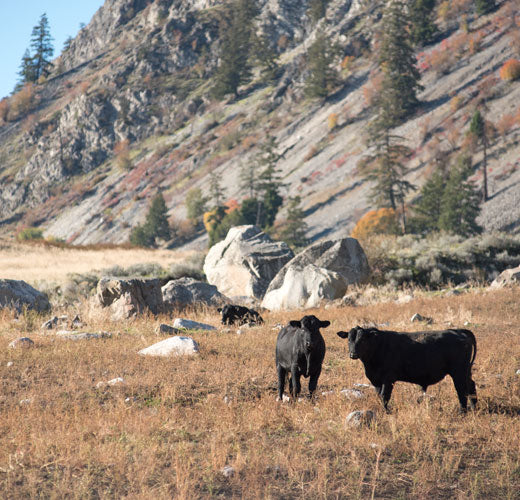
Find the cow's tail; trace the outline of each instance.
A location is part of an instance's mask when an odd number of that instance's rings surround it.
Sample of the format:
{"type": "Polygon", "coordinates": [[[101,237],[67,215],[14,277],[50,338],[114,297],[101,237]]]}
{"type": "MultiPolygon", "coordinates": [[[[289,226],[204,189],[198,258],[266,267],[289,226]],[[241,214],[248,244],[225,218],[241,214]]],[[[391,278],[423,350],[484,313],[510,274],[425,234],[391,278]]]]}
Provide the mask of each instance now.
{"type": "Polygon", "coordinates": [[[476,339],[472,331],[468,330],[462,330],[469,338],[471,340],[473,348],[473,354],[472,358],[470,362],[470,367],[472,367],[476,357],[477,351],[477,346],[476,339]]]}

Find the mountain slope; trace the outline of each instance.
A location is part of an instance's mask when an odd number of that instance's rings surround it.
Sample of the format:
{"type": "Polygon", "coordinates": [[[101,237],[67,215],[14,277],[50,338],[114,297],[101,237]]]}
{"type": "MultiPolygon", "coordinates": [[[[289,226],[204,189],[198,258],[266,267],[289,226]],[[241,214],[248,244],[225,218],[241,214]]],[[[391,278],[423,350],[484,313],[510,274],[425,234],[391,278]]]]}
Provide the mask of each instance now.
{"type": "MultiPolygon", "coordinates": [[[[256,27],[265,33],[280,54],[281,76],[271,87],[261,83],[257,74],[251,83],[241,88],[239,98],[219,102],[209,97],[219,49],[219,27],[224,2],[205,0],[182,1],[108,0],[55,63],[55,74],[34,89],[29,111],[15,115],[0,127],[1,220],[6,231],[15,224],[42,225],[46,235],[61,238],[73,244],[127,241],[131,227],[142,222],[151,198],[162,189],[172,218],[178,225],[185,217],[184,197],[189,189],[200,186],[207,193],[209,173],[217,172],[226,190],[226,198],[244,198],[237,182],[240,165],[252,160],[267,133],[274,134],[283,157],[279,164],[288,196],[301,195],[311,238],[348,235],[361,215],[373,207],[369,185],[358,175],[358,163],[366,153],[364,131],[370,115],[369,98],[376,91],[371,77],[375,31],[381,16],[382,2],[329,1],[326,17],[315,26],[306,15],[307,2],[262,0],[256,27]],[[352,60],[337,91],[322,102],[306,100],[302,91],[306,74],[306,51],[321,27],[352,60]],[[337,126],[329,130],[329,116],[336,114],[337,126]]],[[[438,43],[417,52],[422,76],[421,109],[396,131],[414,152],[410,164],[410,180],[419,185],[447,152],[461,148],[475,105],[486,103],[485,117],[501,129],[491,148],[489,162],[491,199],[483,205],[481,222],[487,230],[519,231],[520,129],[514,119],[520,100],[520,82],[503,82],[496,76],[504,62],[515,55],[514,38],[520,16],[514,0],[501,2],[499,11],[478,19],[473,11],[462,12],[441,23],[442,36],[438,43]],[[459,29],[464,13],[470,32],[459,29]]],[[[474,154],[475,180],[480,183],[480,151],[474,154]]]]}

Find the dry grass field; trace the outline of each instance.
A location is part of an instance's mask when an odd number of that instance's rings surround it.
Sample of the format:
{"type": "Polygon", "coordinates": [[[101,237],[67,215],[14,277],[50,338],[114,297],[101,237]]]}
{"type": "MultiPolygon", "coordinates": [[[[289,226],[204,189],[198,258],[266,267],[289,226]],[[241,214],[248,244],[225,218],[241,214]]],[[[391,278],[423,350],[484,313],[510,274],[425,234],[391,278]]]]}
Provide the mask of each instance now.
{"type": "MultiPolygon", "coordinates": [[[[249,329],[240,335],[232,332],[192,332],[202,349],[198,357],[151,358],[138,356],[136,351],[161,339],[153,332],[159,322],[172,322],[170,317],[145,317],[117,324],[83,309],[56,312],[81,313],[89,331],[111,331],[114,337],[100,340],[66,341],[38,330],[43,318],[28,313],[17,318],[9,311],[0,312],[0,498],[302,498],[469,499],[483,498],[520,499],[520,375],[515,374],[520,367],[519,289],[489,291],[482,290],[451,297],[423,297],[407,304],[391,303],[310,311],[333,324],[323,331],[327,351],[315,401],[304,400],[290,404],[277,402],[274,351],[277,332],[275,325],[302,316],[302,312],[265,314],[266,325],[249,329]],[[428,389],[434,399],[418,404],[419,387],[397,382],[391,402],[392,412],[387,415],[371,389],[365,389],[366,398],[350,401],[338,391],[366,381],[360,361],[348,360],[346,342],[335,335],[336,331],[367,322],[388,323],[390,329],[416,329],[408,320],[416,312],[435,318],[434,328],[463,325],[467,320],[477,337],[478,351],[473,373],[479,397],[479,410],[459,416],[457,398],[449,378],[428,389]],[[372,426],[348,427],[344,418],[355,409],[372,409],[376,418],[372,426]],[[35,342],[34,348],[7,349],[10,340],[29,335],[35,342]],[[96,388],[96,383],[119,377],[125,379],[122,385],[96,388]],[[221,469],[232,465],[235,474],[226,478],[221,469]]],[[[210,311],[198,311],[184,316],[218,325],[218,316],[210,311]]]]}

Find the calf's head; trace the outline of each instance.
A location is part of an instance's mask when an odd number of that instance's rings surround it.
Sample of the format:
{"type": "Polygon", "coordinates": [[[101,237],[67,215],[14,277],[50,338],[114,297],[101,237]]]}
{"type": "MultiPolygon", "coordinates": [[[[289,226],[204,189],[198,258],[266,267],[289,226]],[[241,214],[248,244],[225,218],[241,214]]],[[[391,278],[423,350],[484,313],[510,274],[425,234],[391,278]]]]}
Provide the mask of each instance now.
{"type": "Polygon", "coordinates": [[[337,335],[342,338],[348,338],[348,342],[349,354],[351,359],[367,358],[369,356],[371,348],[371,340],[374,335],[374,329],[366,329],[359,326],[356,326],[348,332],[342,331],[337,332],[337,335]]]}

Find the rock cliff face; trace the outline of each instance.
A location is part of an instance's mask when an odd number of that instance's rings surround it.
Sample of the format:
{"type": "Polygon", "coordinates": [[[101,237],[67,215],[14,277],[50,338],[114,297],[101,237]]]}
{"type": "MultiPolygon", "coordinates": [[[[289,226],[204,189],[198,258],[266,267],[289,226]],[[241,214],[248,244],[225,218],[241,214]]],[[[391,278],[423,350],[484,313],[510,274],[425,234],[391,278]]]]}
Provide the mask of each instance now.
{"type": "MultiPolygon", "coordinates": [[[[271,84],[262,83],[258,67],[254,69],[252,83],[239,88],[239,97],[218,102],[210,96],[219,53],[224,0],[107,0],[88,25],[81,29],[67,50],[54,61],[54,73],[44,82],[35,86],[23,113],[14,113],[0,123],[0,231],[12,231],[15,224],[42,226],[46,236],[58,237],[74,244],[127,241],[131,227],[142,222],[151,198],[161,189],[173,220],[180,222],[185,216],[184,196],[189,189],[200,186],[207,193],[208,175],[216,171],[226,189],[226,198],[240,200],[246,196],[236,181],[240,166],[251,160],[268,132],[276,137],[282,158],[279,163],[288,196],[301,195],[311,239],[347,237],[356,222],[372,205],[369,186],[359,175],[357,165],[366,152],[363,139],[370,109],[373,34],[380,19],[382,2],[329,0],[325,18],[314,24],[307,14],[308,0],[257,0],[260,12],[255,21],[256,32],[265,34],[279,58],[279,77],[271,84]],[[307,50],[321,29],[341,48],[337,64],[342,80],[335,93],[323,101],[310,101],[304,97],[303,86],[307,73],[307,50]],[[340,66],[345,56],[351,56],[350,66],[340,66]],[[331,128],[329,118],[335,115],[337,124],[331,128]]],[[[469,39],[446,71],[438,71],[424,63],[431,54],[460,39],[456,16],[442,25],[443,41],[418,53],[425,89],[419,97],[423,103],[419,112],[397,130],[414,152],[410,165],[409,181],[421,185],[437,153],[450,148],[450,129],[467,130],[469,117],[483,91],[483,82],[488,82],[486,119],[498,123],[520,103],[520,84],[500,82],[495,76],[502,63],[515,54],[511,36],[514,26],[500,21],[519,14],[514,0],[504,0],[498,12],[479,19],[472,11],[467,16],[472,34],[478,35],[479,50],[471,49],[469,39]]],[[[484,204],[481,223],[488,229],[519,230],[520,210],[515,184],[520,180],[520,128],[513,126],[496,138],[489,153],[491,199],[484,204]]],[[[474,153],[475,179],[479,183],[481,152],[474,153]]]]}

